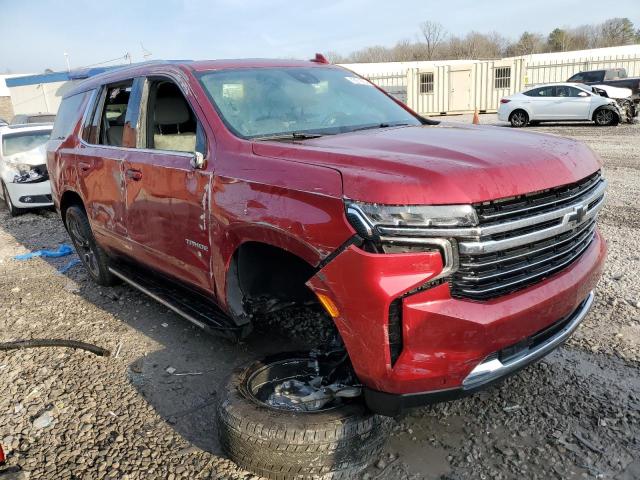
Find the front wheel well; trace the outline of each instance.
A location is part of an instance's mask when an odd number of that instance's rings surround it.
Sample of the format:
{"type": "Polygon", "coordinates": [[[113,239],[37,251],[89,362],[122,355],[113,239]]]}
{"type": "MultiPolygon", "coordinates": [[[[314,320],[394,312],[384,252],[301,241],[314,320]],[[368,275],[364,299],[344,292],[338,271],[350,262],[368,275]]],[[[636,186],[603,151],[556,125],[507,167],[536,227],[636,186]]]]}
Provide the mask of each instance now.
{"type": "Polygon", "coordinates": [[[84,204],[80,195],[75,192],[70,190],[65,192],[62,196],[60,200],[60,213],[63,221],[66,226],[66,219],[65,221],[66,214],[66,210],[73,205],[77,205],[86,211],[84,204]]]}
{"type": "Polygon", "coordinates": [[[608,105],[603,105],[595,109],[592,115],[592,121],[595,121],[598,113],[603,110],[610,110],[617,119],[619,122],[620,120],[620,116],[617,110],[608,105]]]}
{"type": "Polygon", "coordinates": [[[251,241],[241,244],[234,254],[227,272],[226,289],[227,305],[233,315],[244,322],[249,321],[256,326],[262,324],[279,329],[284,333],[304,340],[317,340],[324,341],[336,336],[337,330],[332,318],[326,312],[315,295],[306,283],[316,272],[316,268],[301,258],[281,248],[264,243],[251,241]],[[305,338],[319,335],[325,338],[305,338]]]}

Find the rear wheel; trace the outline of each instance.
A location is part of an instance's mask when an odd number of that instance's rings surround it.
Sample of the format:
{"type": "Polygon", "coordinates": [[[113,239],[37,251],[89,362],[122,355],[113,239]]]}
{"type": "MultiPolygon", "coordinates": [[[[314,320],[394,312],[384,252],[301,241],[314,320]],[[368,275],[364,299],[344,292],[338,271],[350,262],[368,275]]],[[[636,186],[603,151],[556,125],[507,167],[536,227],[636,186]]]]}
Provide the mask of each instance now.
{"type": "Polygon", "coordinates": [[[304,354],[290,354],[272,357],[235,370],[231,375],[221,393],[217,412],[219,436],[223,451],[241,467],[266,478],[281,480],[316,479],[353,479],[379,456],[384,445],[390,419],[369,413],[360,398],[353,398],[359,394],[359,387],[330,385],[322,387],[318,384],[320,376],[313,358],[304,354]]]}
{"type": "Polygon", "coordinates": [[[4,183],[2,183],[3,196],[5,204],[11,216],[15,217],[22,214],[27,210],[21,208],[15,207],[12,202],[8,191],[4,183]]]}
{"type": "Polygon", "coordinates": [[[117,283],[117,279],[111,273],[108,269],[108,257],[106,253],[97,243],[94,237],[86,214],[82,208],[74,204],[65,210],[65,224],[70,237],[80,259],[94,281],[100,285],[106,286],[110,286],[117,283]]]}
{"type": "Polygon", "coordinates": [[[516,110],[510,114],[509,120],[513,128],[521,128],[526,126],[529,121],[529,117],[527,113],[523,110],[516,110]]]}
{"type": "Polygon", "coordinates": [[[617,125],[619,121],[618,117],[614,111],[606,108],[602,108],[595,112],[594,118],[595,124],[599,126],[612,126],[617,125]]]}

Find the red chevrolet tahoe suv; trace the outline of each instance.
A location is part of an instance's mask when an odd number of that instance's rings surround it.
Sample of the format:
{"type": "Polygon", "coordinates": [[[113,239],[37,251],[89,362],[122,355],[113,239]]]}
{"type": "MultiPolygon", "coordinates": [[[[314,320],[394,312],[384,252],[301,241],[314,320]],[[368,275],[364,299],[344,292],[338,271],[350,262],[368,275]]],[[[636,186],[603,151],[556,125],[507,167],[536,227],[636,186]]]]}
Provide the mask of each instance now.
{"type": "Polygon", "coordinates": [[[65,94],[48,147],[48,164],[54,200],[80,257],[93,279],[104,286],[124,279],[198,325],[229,336],[244,337],[259,314],[296,304],[320,308],[338,332],[327,350],[263,360],[234,374],[221,397],[220,425],[222,446],[240,465],[276,479],[362,468],[376,449],[352,436],[383,439],[385,417],[415,406],[465,395],[489,384],[544,356],[573,333],[590,308],[607,250],[595,224],[604,200],[606,183],[598,156],[581,142],[548,135],[510,131],[504,128],[444,123],[424,119],[364,79],[319,57],[315,61],[259,60],[152,62],[124,68],[87,79],[65,94]],[[311,448],[318,428],[335,441],[331,456],[324,447],[311,448]],[[316,456],[288,456],[273,446],[279,440],[316,456]],[[249,452],[273,447],[281,455],[267,461],[249,452]]]}

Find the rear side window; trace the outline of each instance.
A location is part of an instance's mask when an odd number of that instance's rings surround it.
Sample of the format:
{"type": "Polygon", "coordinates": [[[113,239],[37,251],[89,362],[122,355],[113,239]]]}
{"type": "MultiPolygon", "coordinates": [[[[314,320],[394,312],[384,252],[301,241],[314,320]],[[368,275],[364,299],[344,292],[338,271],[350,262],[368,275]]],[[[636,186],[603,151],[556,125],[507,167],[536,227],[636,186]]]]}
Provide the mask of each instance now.
{"type": "Polygon", "coordinates": [[[99,143],[105,145],[118,146],[122,146],[123,134],[129,101],[131,94],[133,81],[129,81],[122,84],[107,87],[106,95],[101,114],[99,143]]]}
{"type": "Polygon", "coordinates": [[[52,139],[64,140],[70,135],[82,115],[81,107],[88,92],[83,92],[72,96],[64,98],[62,102],[55,118],[55,122],[51,134],[52,139]]]}

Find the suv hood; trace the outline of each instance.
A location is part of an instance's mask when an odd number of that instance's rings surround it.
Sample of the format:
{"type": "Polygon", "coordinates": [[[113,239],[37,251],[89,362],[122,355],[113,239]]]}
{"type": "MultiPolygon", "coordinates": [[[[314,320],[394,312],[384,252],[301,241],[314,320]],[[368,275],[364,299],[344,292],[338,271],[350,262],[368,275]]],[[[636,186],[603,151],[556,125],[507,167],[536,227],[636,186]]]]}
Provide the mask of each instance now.
{"type": "Polygon", "coordinates": [[[253,152],[258,155],[326,166],[338,170],[342,176],[345,197],[365,202],[393,204],[449,204],[472,203],[523,194],[575,182],[598,170],[602,162],[591,149],[581,142],[551,135],[512,131],[508,128],[441,123],[437,126],[403,127],[369,130],[296,142],[253,142],[253,152]]]}

